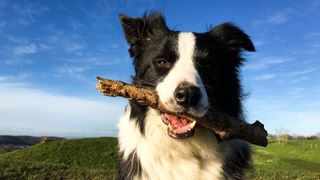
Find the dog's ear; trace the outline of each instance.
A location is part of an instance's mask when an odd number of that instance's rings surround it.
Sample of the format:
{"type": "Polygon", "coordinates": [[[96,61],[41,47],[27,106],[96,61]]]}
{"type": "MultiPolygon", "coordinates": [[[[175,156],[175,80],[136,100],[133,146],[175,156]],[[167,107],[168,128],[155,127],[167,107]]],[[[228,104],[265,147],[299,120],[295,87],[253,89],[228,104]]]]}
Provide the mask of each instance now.
{"type": "Polygon", "coordinates": [[[119,16],[122,27],[124,31],[125,36],[129,44],[131,45],[133,44],[140,39],[142,39],[144,35],[143,34],[145,30],[145,23],[143,19],[141,18],[133,18],[120,14],[119,16]]]}
{"type": "Polygon", "coordinates": [[[249,51],[255,51],[255,48],[253,44],[248,35],[241,30],[241,29],[230,23],[224,23],[215,27],[211,30],[208,33],[216,40],[220,43],[226,48],[230,51],[234,52],[238,54],[243,49],[249,51]]]}
{"type": "Polygon", "coordinates": [[[131,46],[145,43],[151,40],[153,36],[159,35],[159,34],[165,32],[163,31],[168,31],[168,29],[165,23],[165,21],[163,17],[160,13],[151,13],[149,14],[145,13],[144,17],[138,18],[132,18],[122,14],[119,15],[120,20],[127,40],[130,45],[131,46]]]}

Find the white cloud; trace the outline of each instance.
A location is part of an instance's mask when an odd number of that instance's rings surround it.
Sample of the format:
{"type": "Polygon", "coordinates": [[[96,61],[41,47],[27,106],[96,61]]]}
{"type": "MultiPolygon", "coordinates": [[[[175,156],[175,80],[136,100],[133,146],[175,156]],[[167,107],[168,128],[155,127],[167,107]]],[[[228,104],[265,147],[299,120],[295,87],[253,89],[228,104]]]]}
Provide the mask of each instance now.
{"type": "Polygon", "coordinates": [[[116,57],[115,58],[109,57],[104,57],[92,55],[85,56],[74,59],[67,59],[65,60],[66,64],[60,66],[54,69],[54,74],[58,77],[70,76],[80,80],[87,80],[88,77],[86,77],[85,73],[98,67],[107,66],[111,66],[120,64],[125,62],[125,63],[130,61],[126,58],[120,59],[122,58],[116,57]]]}
{"type": "Polygon", "coordinates": [[[29,38],[23,37],[14,36],[9,34],[5,34],[5,38],[14,43],[19,44],[26,44],[30,43],[28,39],[29,38]]]}
{"type": "Polygon", "coordinates": [[[68,75],[80,80],[84,80],[85,78],[85,76],[81,73],[83,73],[88,70],[91,69],[89,66],[76,66],[66,65],[66,64],[62,66],[55,69],[55,72],[58,77],[61,77],[65,75],[68,75]]]}
{"type": "Polygon", "coordinates": [[[3,63],[1,64],[10,65],[16,65],[29,64],[34,63],[34,61],[27,59],[23,58],[19,58],[20,57],[16,58],[11,58],[2,60],[2,62],[0,62],[0,64],[3,63]]]}
{"type": "Polygon", "coordinates": [[[31,77],[31,75],[26,73],[22,73],[18,74],[14,76],[10,75],[11,76],[7,75],[0,75],[0,82],[3,81],[9,81],[13,80],[15,81],[19,80],[23,80],[27,78],[31,77]]]}
{"type": "Polygon", "coordinates": [[[66,62],[74,64],[78,64],[82,66],[89,66],[89,65],[93,67],[94,66],[107,66],[118,65],[118,64],[130,62],[130,58],[129,60],[128,57],[122,57],[124,58],[118,57],[109,57],[101,55],[92,55],[90,54],[79,58],[71,59],[66,59],[66,62]]]}
{"type": "Polygon", "coordinates": [[[27,55],[29,54],[33,54],[38,52],[38,47],[34,44],[30,44],[28,45],[18,46],[13,49],[13,51],[14,55],[19,56],[27,55]]]}
{"type": "Polygon", "coordinates": [[[286,76],[292,77],[304,75],[309,74],[316,71],[318,69],[314,68],[308,68],[310,69],[305,69],[291,72],[286,76]]]}
{"type": "Polygon", "coordinates": [[[25,9],[27,14],[31,21],[32,22],[34,22],[34,18],[30,9],[28,6],[25,6],[25,9]]]}
{"type": "Polygon", "coordinates": [[[72,35],[75,37],[69,37],[64,35],[65,33],[61,30],[56,28],[51,25],[50,24],[47,28],[50,33],[53,34],[48,37],[48,41],[51,46],[59,47],[63,49],[65,52],[69,53],[73,53],[81,50],[85,48],[85,43],[83,43],[83,40],[81,36],[79,37],[76,35],[72,35]]]}
{"type": "Polygon", "coordinates": [[[5,81],[9,79],[7,76],[0,76],[0,81],[5,81]]]}
{"type": "Polygon", "coordinates": [[[311,40],[316,39],[320,37],[320,32],[316,32],[318,31],[314,32],[316,31],[309,33],[305,35],[304,39],[309,40],[311,40]]]}
{"type": "Polygon", "coordinates": [[[38,45],[40,49],[45,50],[50,50],[54,48],[44,43],[41,43],[38,45]]]}
{"type": "Polygon", "coordinates": [[[253,78],[253,80],[258,81],[269,80],[274,78],[277,76],[274,74],[265,74],[263,75],[257,76],[253,78]]]}
{"type": "Polygon", "coordinates": [[[259,58],[261,57],[256,57],[255,60],[253,60],[247,63],[243,68],[243,69],[248,70],[259,70],[267,68],[271,66],[282,64],[286,63],[293,60],[293,58],[283,57],[267,57],[259,58]]]}
{"type": "Polygon", "coordinates": [[[17,21],[14,22],[18,22],[18,24],[25,26],[30,24],[30,22],[33,23],[35,22],[37,17],[44,14],[48,9],[48,8],[39,3],[29,3],[23,2],[25,3],[19,3],[18,1],[15,3],[10,3],[10,5],[16,16],[17,21]]]}
{"type": "Polygon", "coordinates": [[[289,16],[291,11],[289,10],[283,10],[276,12],[269,17],[268,16],[267,22],[271,24],[276,25],[282,24],[289,20],[289,16]]]}
{"type": "Polygon", "coordinates": [[[296,18],[304,17],[305,16],[311,13],[311,12],[318,11],[318,10],[320,3],[319,3],[316,1],[306,1],[302,3],[301,2],[292,4],[288,5],[290,6],[284,7],[283,9],[279,9],[275,11],[274,11],[266,18],[266,22],[273,25],[278,25],[283,24],[296,18]]]}
{"type": "Polygon", "coordinates": [[[117,119],[124,109],[124,104],[117,101],[101,102],[87,99],[56,94],[37,89],[26,87],[20,84],[0,83],[0,112],[1,116],[0,123],[0,131],[5,131],[12,130],[11,134],[27,133],[26,131],[31,134],[36,133],[44,133],[48,135],[76,135],[74,134],[87,136],[90,135],[108,135],[108,133],[115,133],[117,119]]]}
{"type": "Polygon", "coordinates": [[[284,78],[285,78],[285,83],[289,82],[292,83],[298,83],[306,81],[309,79],[310,79],[310,74],[317,71],[317,68],[305,68],[307,69],[303,69],[290,72],[281,76],[284,78]]]}
{"type": "Polygon", "coordinates": [[[69,53],[80,50],[84,48],[84,45],[80,43],[65,41],[63,45],[66,52],[67,51],[69,53]]]}

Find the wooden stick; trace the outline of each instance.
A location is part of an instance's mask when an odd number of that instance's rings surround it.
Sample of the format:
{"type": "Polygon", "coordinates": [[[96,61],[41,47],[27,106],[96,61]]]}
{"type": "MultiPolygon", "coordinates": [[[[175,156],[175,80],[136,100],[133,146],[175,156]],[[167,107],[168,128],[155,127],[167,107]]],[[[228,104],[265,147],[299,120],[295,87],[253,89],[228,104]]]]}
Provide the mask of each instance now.
{"type": "Polygon", "coordinates": [[[98,77],[97,78],[98,82],[96,87],[103,95],[110,96],[121,96],[128,99],[136,102],[141,105],[150,107],[158,110],[164,112],[180,116],[192,121],[196,120],[199,124],[212,130],[219,135],[222,140],[239,139],[245,140],[253,144],[266,147],[268,143],[267,138],[268,132],[264,129],[264,125],[258,121],[254,122],[253,124],[249,124],[239,119],[232,117],[225,113],[221,112],[209,112],[204,116],[200,118],[189,114],[177,114],[165,108],[165,107],[160,100],[159,97],[154,89],[144,87],[140,87],[130,84],[125,83],[120,81],[115,81],[98,77]]]}

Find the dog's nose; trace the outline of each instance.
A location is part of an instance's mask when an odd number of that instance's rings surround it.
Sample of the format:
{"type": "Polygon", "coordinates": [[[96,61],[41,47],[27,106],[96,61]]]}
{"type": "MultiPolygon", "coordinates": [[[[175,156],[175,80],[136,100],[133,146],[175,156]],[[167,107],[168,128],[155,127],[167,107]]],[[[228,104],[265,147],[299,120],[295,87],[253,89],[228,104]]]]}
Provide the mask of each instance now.
{"type": "Polygon", "coordinates": [[[178,104],[185,107],[195,107],[199,102],[202,96],[202,95],[199,88],[186,82],[183,82],[175,89],[174,96],[177,103],[178,104]]]}

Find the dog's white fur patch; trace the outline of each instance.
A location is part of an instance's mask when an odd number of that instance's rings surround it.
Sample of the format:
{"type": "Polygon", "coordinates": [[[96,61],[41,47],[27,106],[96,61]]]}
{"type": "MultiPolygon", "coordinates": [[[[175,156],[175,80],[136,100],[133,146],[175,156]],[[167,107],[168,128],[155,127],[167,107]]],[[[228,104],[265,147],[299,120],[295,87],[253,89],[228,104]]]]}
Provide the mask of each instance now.
{"type": "Polygon", "coordinates": [[[145,120],[145,134],[142,136],[140,130],[134,121],[130,119],[130,107],[128,107],[124,115],[121,119],[119,125],[119,148],[124,154],[124,159],[128,158],[129,154],[135,151],[140,161],[142,169],[142,173],[140,177],[136,176],[135,179],[143,179],[180,180],[209,179],[218,179],[222,178],[222,164],[229,147],[223,143],[217,144],[217,141],[212,131],[202,127],[198,127],[195,132],[194,136],[181,140],[173,139],[167,135],[167,127],[162,121],[159,112],[149,108],[145,120]]]}
{"type": "Polygon", "coordinates": [[[119,130],[119,134],[118,138],[119,142],[119,151],[122,152],[123,152],[123,158],[126,159],[127,159],[131,152],[133,152],[136,148],[138,146],[139,142],[143,137],[135,121],[133,120],[130,121],[130,118],[131,108],[128,104],[124,113],[119,122],[118,126],[119,130]]]}
{"type": "Polygon", "coordinates": [[[200,88],[201,94],[202,92],[202,97],[198,106],[194,109],[190,109],[189,113],[193,114],[197,116],[205,114],[208,109],[209,104],[207,94],[200,76],[195,67],[194,60],[194,56],[196,39],[194,34],[190,32],[181,32],[178,37],[177,50],[179,58],[174,65],[162,82],[157,85],[156,89],[159,95],[160,99],[168,109],[175,111],[179,111],[181,107],[177,104],[174,97],[175,88],[184,81],[196,86],[196,87],[200,88]]]}

